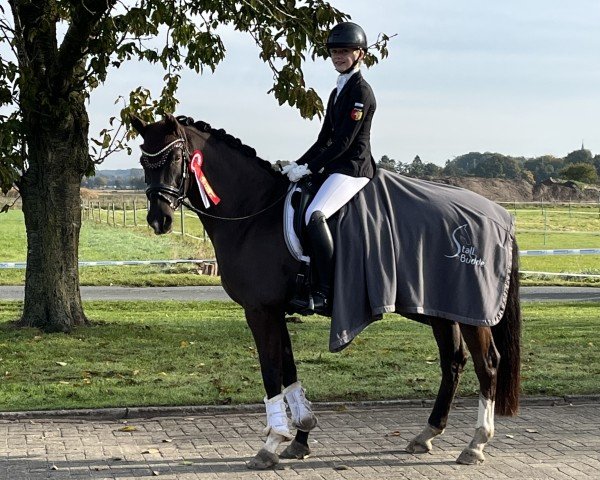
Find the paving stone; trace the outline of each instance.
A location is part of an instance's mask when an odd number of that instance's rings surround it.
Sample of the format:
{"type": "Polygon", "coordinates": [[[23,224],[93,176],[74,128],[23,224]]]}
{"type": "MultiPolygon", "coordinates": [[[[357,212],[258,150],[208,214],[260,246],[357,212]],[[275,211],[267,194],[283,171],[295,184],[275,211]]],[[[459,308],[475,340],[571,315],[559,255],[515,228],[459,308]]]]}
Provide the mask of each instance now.
{"type": "Polygon", "coordinates": [[[430,411],[413,403],[365,407],[351,406],[332,409],[316,407],[320,423],[308,440],[313,454],[303,461],[282,460],[278,469],[261,472],[249,471],[244,464],[263,446],[260,434],[264,421],[264,413],[259,414],[233,410],[229,412],[131,419],[127,421],[106,419],[98,415],[81,418],[57,418],[50,416],[31,419],[0,420],[0,480],[74,479],[121,480],[152,477],[177,480],[216,479],[301,480],[408,479],[498,479],[509,478],[532,479],[600,479],[599,439],[600,423],[600,403],[572,405],[541,401],[538,405],[524,406],[518,418],[496,418],[496,436],[486,449],[487,461],[481,466],[458,466],[454,461],[472,437],[477,414],[476,406],[461,405],[452,412],[446,432],[434,442],[433,452],[422,455],[411,455],[404,451],[406,444],[420,431],[430,411]],[[119,431],[124,426],[135,427],[131,432],[119,431]]]}

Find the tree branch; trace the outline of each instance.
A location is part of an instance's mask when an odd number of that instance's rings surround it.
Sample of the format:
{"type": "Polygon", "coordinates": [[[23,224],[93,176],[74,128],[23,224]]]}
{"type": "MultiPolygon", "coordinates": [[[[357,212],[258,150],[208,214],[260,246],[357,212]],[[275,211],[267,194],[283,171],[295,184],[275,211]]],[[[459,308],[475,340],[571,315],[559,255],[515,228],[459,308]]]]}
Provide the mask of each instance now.
{"type": "Polygon", "coordinates": [[[70,26],[59,49],[58,60],[58,66],[64,83],[67,83],[82,60],[85,56],[88,49],[89,41],[94,28],[102,18],[106,14],[110,12],[117,2],[117,0],[82,0],[75,9],[72,14],[72,21],[70,26]]]}

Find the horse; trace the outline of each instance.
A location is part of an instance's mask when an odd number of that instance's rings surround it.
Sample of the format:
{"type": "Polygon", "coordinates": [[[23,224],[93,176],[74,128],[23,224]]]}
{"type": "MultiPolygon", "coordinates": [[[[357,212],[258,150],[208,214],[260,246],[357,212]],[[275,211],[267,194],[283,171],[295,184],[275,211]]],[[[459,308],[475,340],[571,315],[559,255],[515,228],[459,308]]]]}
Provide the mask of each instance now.
{"type": "MultiPolygon", "coordinates": [[[[265,444],[247,464],[252,470],[273,468],[281,458],[302,459],[309,455],[308,435],[318,423],[299,379],[286,322],[286,306],[293,293],[301,263],[289,253],[283,234],[283,200],[290,185],[286,177],[275,170],[272,164],[258,157],[255,151],[221,129],[217,130],[206,123],[167,114],[157,122],[147,123],[133,115],[130,122],[143,139],[141,162],[144,169],[149,204],[147,222],[157,235],[171,232],[175,211],[182,203],[197,213],[214,247],[224,290],[242,307],[256,345],[266,395],[264,399],[267,417],[265,444]],[[298,429],[294,437],[289,429],[287,411],[288,405],[293,426],[298,429]],[[282,442],[291,441],[279,455],[276,450],[282,442]]],[[[478,417],[473,438],[456,460],[459,464],[478,464],[485,460],[483,449],[494,434],[494,414],[512,416],[518,413],[520,386],[520,339],[521,319],[519,299],[518,248],[513,239],[508,297],[501,321],[493,327],[476,327],[442,318],[413,314],[410,318],[430,325],[439,350],[441,378],[438,394],[427,423],[423,429],[406,447],[406,451],[414,454],[431,452],[433,440],[444,432],[459,380],[470,352],[479,384],[478,417]]]]}

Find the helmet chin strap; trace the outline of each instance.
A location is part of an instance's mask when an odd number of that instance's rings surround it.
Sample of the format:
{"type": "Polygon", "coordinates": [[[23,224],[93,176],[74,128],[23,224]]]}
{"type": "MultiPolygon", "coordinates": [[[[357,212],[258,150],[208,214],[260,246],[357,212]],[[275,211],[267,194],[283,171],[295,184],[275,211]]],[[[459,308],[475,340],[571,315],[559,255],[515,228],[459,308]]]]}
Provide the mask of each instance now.
{"type": "Polygon", "coordinates": [[[340,73],[343,74],[347,74],[353,71],[357,64],[358,64],[358,60],[354,62],[351,67],[346,70],[340,73]]]}

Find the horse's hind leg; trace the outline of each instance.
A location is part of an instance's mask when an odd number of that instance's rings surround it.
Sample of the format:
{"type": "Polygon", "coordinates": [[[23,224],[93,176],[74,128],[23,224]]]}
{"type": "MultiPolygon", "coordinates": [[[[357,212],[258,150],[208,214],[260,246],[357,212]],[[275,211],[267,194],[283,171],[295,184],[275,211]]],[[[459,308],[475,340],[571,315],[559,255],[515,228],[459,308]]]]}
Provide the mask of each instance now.
{"type": "Polygon", "coordinates": [[[485,459],[483,452],[485,446],[494,434],[494,412],[496,389],[497,373],[500,357],[494,343],[490,327],[477,327],[461,324],[460,328],[466,343],[472,356],[475,369],[480,385],[480,391],[478,411],[478,419],[474,436],[468,447],[464,449],[458,458],[456,463],[467,464],[475,464],[482,463],[485,459]]]}
{"type": "Polygon", "coordinates": [[[467,360],[467,356],[458,325],[454,322],[435,318],[429,318],[439,350],[442,378],[437,397],[427,425],[422,432],[411,441],[405,449],[410,453],[428,453],[432,448],[432,439],[444,432],[451,406],[459,381],[460,376],[467,360]]]}

